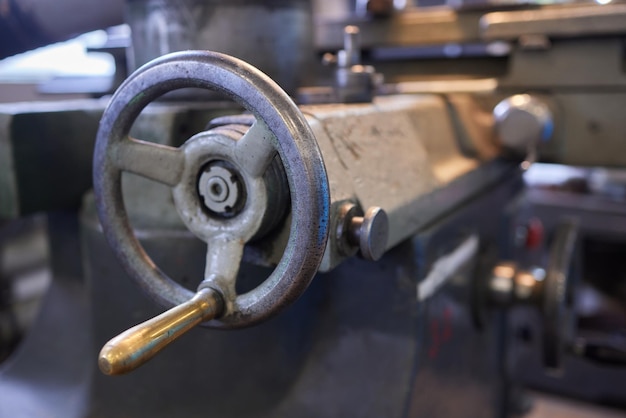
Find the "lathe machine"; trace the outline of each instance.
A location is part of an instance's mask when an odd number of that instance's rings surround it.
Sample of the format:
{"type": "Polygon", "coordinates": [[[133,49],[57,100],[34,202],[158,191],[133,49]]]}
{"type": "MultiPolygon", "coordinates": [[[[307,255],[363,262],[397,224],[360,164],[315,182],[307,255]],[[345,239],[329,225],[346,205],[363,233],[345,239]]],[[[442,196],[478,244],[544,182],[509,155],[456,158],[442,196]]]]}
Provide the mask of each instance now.
{"type": "MultiPolygon", "coordinates": [[[[52,278],[28,329],[0,333],[0,417],[506,417],[524,412],[524,385],[570,393],[579,365],[601,362],[605,368],[586,370],[583,380],[608,382],[623,379],[624,344],[617,336],[624,321],[599,330],[614,337],[590,339],[579,326],[577,297],[592,276],[599,279],[624,313],[623,270],[619,268],[626,232],[624,196],[580,187],[531,187],[523,180],[535,162],[616,169],[602,185],[620,191],[619,168],[626,166],[626,87],[625,64],[626,5],[466,3],[431,8],[391,1],[335,2],[296,0],[132,0],[96,6],[80,20],[72,16],[70,1],[57,5],[68,17],[34,1],[32,10],[18,0],[7,2],[0,25],[15,41],[3,46],[4,55],[70,36],[72,31],[95,29],[126,21],[131,30],[130,45],[118,55],[118,71],[109,88],[91,98],[1,104],[0,115],[0,249],[16,255],[0,266],[1,318],[10,318],[17,302],[13,277],[33,263],[32,246],[19,247],[25,232],[37,230],[52,278]],[[592,250],[609,242],[613,253],[592,250]]],[[[607,385],[595,399],[620,404],[626,394],[620,385],[607,385]]]]}

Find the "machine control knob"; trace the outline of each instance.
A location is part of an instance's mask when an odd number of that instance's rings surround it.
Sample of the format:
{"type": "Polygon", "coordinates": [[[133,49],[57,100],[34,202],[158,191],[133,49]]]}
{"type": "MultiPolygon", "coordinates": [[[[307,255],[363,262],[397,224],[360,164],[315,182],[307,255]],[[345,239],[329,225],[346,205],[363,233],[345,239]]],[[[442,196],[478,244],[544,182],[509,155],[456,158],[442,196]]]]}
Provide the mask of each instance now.
{"type": "Polygon", "coordinates": [[[342,244],[342,249],[344,254],[349,255],[352,249],[358,248],[362,258],[373,261],[379,260],[385,252],[388,241],[389,224],[386,212],[381,207],[370,207],[362,216],[359,208],[355,205],[351,203],[346,203],[340,210],[340,219],[337,237],[342,244]]]}
{"type": "Polygon", "coordinates": [[[533,96],[526,94],[519,94],[507,98],[498,103],[493,110],[496,130],[502,145],[512,150],[523,154],[528,152],[529,148],[536,146],[540,142],[549,140],[552,136],[554,128],[553,115],[548,105],[541,100],[533,96]]]}

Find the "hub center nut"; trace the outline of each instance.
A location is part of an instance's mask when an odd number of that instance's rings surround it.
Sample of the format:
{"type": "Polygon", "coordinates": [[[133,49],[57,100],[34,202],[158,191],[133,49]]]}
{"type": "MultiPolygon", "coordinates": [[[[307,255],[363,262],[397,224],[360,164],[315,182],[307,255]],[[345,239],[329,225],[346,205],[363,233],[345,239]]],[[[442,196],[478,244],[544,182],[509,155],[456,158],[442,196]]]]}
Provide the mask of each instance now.
{"type": "Polygon", "coordinates": [[[205,207],[212,213],[218,215],[227,217],[234,216],[241,208],[243,204],[243,187],[235,170],[229,167],[223,162],[214,162],[206,165],[198,181],[198,191],[203,200],[205,207]]]}

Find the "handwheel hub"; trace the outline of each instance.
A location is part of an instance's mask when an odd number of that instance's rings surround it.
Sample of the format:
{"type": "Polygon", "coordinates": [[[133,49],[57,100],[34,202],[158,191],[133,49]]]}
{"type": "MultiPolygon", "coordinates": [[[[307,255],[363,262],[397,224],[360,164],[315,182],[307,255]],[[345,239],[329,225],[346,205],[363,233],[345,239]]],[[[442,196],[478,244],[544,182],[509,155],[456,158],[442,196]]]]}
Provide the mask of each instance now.
{"type": "Polygon", "coordinates": [[[199,133],[187,141],[182,147],[185,158],[185,166],[180,183],[172,189],[176,208],[181,218],[189,230],[202,240],[208,242],[218,235],[228,235],[232,238],[247,242],[258,232],[263,223],[264,216],[268,206],[268,188],[262,175],[252,177],[237,161],[237,143],[242,137],[242,133],[231,130],[217,129],[199,133]]]}
{"type": "Polygon", "coordinates": [[[231,169],[225,161],[210,162],[204,169],[198,181],[198,191],[203,200],[205,207],[213,214],[218,216],[229,217],[237,214],[245,202],[243,198],[244,193],[238,173],[231,169]]]}

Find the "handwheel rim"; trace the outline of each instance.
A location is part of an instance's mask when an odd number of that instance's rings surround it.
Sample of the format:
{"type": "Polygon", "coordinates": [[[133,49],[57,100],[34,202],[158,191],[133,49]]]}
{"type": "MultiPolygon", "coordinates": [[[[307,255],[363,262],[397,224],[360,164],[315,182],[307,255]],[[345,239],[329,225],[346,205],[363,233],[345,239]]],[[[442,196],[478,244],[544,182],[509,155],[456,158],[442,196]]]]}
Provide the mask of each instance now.
{"type": "Polygon", "coordinates": [[[557,227],[550,251],[550,262],[545,280],[543,307],[544,314],[543,335],[543,361],[546,368],[554,372],[559,372],[562,367],[564,352],[571,336],[574,318],[574,308],[571,303],[571,293],[573,289],[573,264],[576,245],[579,233],[578,221],[574,219],[566,219],[557,227]]]}
{"type": "Polygon", "coordinates": [[[320,265],[328,237],[330,196],[327,176],[321,153],[306,119],[286,93],[267,76],[247,63],[220,53],[200,51],[189,51],[167,55],[143,66],[127,79],[114,95],[101,120],[95,147],[93,171],[97,210],[107,240],[132,278],[161,305],[168,308],[189,300],[195,293],[175,282],[159,269],[146,253],[134,234],[127,215],[122,196],[121,177],[122,170],[113,163],[110,149],[115,143],[124,140],[137,116],[150,102],[169,91],[191,87],[198,87],[223,93],[264,121],[278,140],[277,149],[285,168],[290,189],[292,218],[289,239],[281,260],[270,276],[253,291],[237,296],[232,312],[205,325],[218,328],[231,328],[251,325],[267,318],[287,306],[300,296],[308,286],[320,265]]]}

